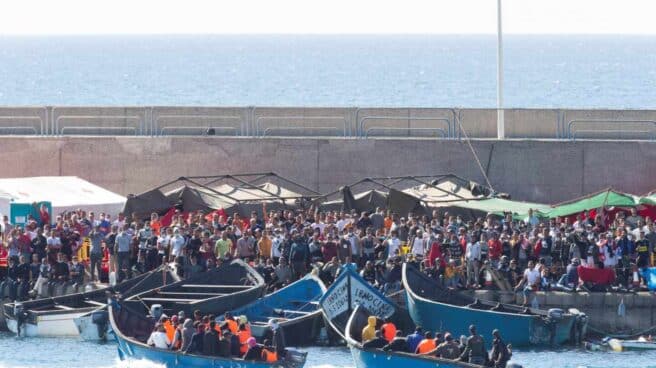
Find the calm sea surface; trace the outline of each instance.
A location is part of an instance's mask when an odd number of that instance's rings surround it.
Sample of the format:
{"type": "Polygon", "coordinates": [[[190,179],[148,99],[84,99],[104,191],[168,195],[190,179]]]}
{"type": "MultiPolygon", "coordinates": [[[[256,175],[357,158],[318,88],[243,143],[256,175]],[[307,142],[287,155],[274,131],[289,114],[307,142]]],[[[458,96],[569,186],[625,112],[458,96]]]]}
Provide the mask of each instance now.
{"type": "MultiPolygon", "coordinates": [[[[6,333],[0,333],[0,368],[126,368],[160,368],[161,366],[145,361],[136,361],[120,362],[117,358],[116,345],[112,343],[101,344],[85,342],[74,339],[36,338],[26,339],[18,339],[6,333]]],[[[574,350],[563,350],[561,351],[523,351],[514,353],[514,360],[528,368],[558,367],[563,368],[637,368],[656,367],[656,352],[630,353],[590,352],[574,350]]],[[[307,348],[308,354],[307,368],[341,368],[354,367],[349,351],[345,348],[307,348]]]]}
{"type": "MultiPolygon", "coordinates": [[[[0,37],[0,105],[168,105],[365,106],[494,107],[496,99],[496,42],[494,36],[122,36],[72,37],[0,37]]],[[[656,36],[509,36],[505,38],[506,105],[514,107],[611,107],[656,108],[656,36]]]]}

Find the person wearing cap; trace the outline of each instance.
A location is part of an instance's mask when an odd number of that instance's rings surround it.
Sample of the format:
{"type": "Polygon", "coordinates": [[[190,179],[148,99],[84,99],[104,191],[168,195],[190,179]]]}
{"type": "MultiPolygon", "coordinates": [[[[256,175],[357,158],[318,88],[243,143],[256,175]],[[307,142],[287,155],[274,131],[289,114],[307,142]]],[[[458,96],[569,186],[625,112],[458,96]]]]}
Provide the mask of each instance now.
{"type": "Polygon", "coordinates": [[[498,329],[494,329],[492,333],[493,337],[492,350],[490,354],[490,359],[489,359],[492,363],[494,368],[505,368],[507,363],[511,357],[511,353],[508,347],[504,342],[501,337],[500,333],[498,329]]]}
{"type": "Polygon", "coordinates": [[[272,343],[278,359],[281,359],[285,357],[285,353],[286,345],[285,337],[283,329],[279,325],[277,319],[273,318],[269,322],[269,329],[267,337],[272,343]]]}
{"type": "Polygon", "coordinates": [[[455,341],[450,333],[446,332],[444,336],[444,342],[440,343],[436,348],[426,354],[431,355],[445,359],[449,359],[454,360],[459,358],[461,352],[459,344],[455,341]]]}
{"type": "Polygon", "coordinates": [[[472,364],[482,365],[485,364],[487,356],[487,352],[485,348],[485,343],[483,337],[477,334],[477,331],[475,325],[470,325],[469,329],[470,335],[467,339],[464,350],[460,356],[460,360],[468,362],[472,364]]]}

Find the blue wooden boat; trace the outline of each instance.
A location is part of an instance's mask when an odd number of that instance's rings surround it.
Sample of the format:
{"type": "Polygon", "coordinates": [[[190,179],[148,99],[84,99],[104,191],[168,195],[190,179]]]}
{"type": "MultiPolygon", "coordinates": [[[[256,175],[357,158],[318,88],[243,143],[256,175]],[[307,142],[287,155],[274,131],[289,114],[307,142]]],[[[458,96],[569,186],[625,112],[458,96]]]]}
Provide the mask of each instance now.
{"type": "Polygon", "coordinates": [[[319,301],[327,328],[328,336],[332,344],[341,344],[345,343],[344,331],[348,320],[356,306],[364,307],[381,320],[389,319],[399,328],[405,331],[414,330],[414,324],[408,314],[406,309],[397,304],[371,285],[352,268],[346,266],[341,269],[337,278],[324,294],[319,301]]]}
{"type": "Polygon", "coordinates": [[[123,304],[115,299],[109,299],[109,312],[110,322],[118,344],[118,355],[120,360],[146,360],[163,365],[168,368],[176,368],[180,367],[191,368],[195,367],[200,368],[214,367],[229,368],[300,368],[304,366],[306,358],[306,353],[288,349],[286,359],[273,363],[253,361],[248,361],[238,358],[228,358],[204,356],[195,354],[185,354],[175,351],[157,348],[149,346],[145,343],[154,327],[155,321],[123,304]]]}
{"type": "Polygon", "coordinates": [[[366,349],[362,347],[361,338],[361,331],[367,324],[367,320],[370,314],[364,307],[357,306],[348,320],[345,332],[345,338],[354,360],[356,368],[397,368],[401,367],[424,368],[481,368],[482,366],[447,359],[401,352],[388,352],[378,349],[366,349]]]}
{"type": "MultiPolygon", "coordinates": [[[[323,326],[323,320],[318,301],[326,291],[326,287],[318,277],[312,275],[308,275],[303,278],[275,292],[231,312],[233,316],[245,316],[251,326],[251,332],[260,342],[271,333],[268,324],[270,320],[275,318],[282,329],[288,346],[303,346],[310,345],[317,341],[323,326]]],[[[217,321],[223,321],[223,316],[218,316],[217,321]]]]}
{"type": "Polygon", "coordinates": [[[505,341],[515,346],[544,345],[560,344],[579,341],[585,333],[587,322],[586,315],[573,309],[568,312],[558,309],[542,310],[475,299],[459,292],[444,288],[414,267],[403,264],[403,284],[406,291],[407,307],[414,322],[427,330],[451,332],[454,336],[467,335],[470,323],[476,325],[479,334],[483,336],[488,344],[491,344],[493,330],[499,328],[505,341]]]}

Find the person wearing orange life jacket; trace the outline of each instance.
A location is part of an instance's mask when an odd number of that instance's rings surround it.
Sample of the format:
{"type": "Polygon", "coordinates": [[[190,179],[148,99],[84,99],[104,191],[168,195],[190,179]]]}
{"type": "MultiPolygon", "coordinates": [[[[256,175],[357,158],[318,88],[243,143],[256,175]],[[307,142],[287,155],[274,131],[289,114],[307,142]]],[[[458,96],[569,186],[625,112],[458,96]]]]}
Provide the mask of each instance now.
{"type": "Polygon", "coordinates": [[[171,340],[171,349],[174,350],[178,350],[181,348],[182,344],[182,330],[183,326],[180,322],[177,315],[175,315],[171,317],[171,325],[173,326],[174,330],[174,334],[172,339],[171,340]]]}
{"type": "Polygon", "coordinates": [[[431,332],[427,331],[424,336],[425,337],[419,344],[415,352],[417,354],[424,354],[428,353],[432,351],[436,348],[436,343],[431,332]]]}
{"type": "Polygon", "coordinates": [[[165,316],[163,316],[161,320],[161,322],[165,330],[168,339],[171,341],[174,339],[175,335],[175,328],[172,324],[169,318],[165,316]]]}
{"type": "Polygon", "coordinates": [[[252,337],[250,331],[247,329],[245,324],[241,324],[239,327],[238,335],[240,344],[240,352],[242,356],[247,352],[248,348],[249,347],[247,343],[248,339],[252,337]]]}
{"type": "Polygon", "coordinates": [[[385,322],[381,327],[381,330],[383,334],[383,337],[389,342],[390,342],[395,338],[397,329],[395,325],[390,320],[386,320],[386,324],[385,322]]]}
{"type": "Polygon", "coordinates": [[[278,361],[278,357],[277,353],[270,340],[266,339],[265,341],[264,339],[264,346],[262,349],[261,357],[264,362],[271,363],[278,361]]]}
{"type": "Polygon", "coordinates": [[[224,319],[226,324],[228,328],[233,334],[237,335],[239,331],[239,325],[230,312],[226,312],[224,315],[224,319]]]}

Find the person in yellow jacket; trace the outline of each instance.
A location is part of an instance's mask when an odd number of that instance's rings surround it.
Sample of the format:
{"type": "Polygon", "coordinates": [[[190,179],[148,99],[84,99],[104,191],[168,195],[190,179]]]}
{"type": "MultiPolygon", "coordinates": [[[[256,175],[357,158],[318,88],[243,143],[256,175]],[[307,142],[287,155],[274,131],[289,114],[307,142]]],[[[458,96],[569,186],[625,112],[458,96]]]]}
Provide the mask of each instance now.
{"type": "Polygon", "coordinates": [[[365,342],[371,340],[375,337],[377,318],[374,316],[369,316],[368,318],[368,322],[367,326],[364,327],[362,331],[362,341],[365,342]]]}

